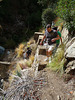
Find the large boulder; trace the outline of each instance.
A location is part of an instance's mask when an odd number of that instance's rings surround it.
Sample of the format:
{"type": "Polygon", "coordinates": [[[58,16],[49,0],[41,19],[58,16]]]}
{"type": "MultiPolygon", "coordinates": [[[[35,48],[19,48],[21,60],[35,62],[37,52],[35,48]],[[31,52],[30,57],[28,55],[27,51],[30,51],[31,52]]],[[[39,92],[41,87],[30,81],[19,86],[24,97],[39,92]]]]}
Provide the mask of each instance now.
{"type": "Polygon", "coordinates": [[[65,57],[68,59],[75,59],[75,36],[72,40],[67,43],[66,48],[65,57]]]}
{"type": "Polygon", "coordinates": [[[65,71],[67,74],[75,74],[75,60],[71,61],[67,64],[66,68],[67,67],[65,71]]]}
{"type": "Polygon", "coordinates": [[[75,42],[75,37],[73,37],[66,45],[66,49],[70,46],[75,42]]]}
{"type": "Polygon", "coordinates": [[[66,44],[68,41],[68,37],[69,31],[65,28],[64,27],[61,33],[62,37],[63,44],[64,42],[66,44]]]}

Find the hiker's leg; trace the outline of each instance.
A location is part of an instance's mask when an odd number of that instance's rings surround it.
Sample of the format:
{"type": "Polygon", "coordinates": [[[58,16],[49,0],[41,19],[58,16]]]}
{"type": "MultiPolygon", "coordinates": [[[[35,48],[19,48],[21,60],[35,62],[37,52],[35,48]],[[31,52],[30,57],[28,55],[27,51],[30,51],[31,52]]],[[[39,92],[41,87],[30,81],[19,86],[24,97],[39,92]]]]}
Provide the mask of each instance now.
{"type": "Polygon", "coordinates": [[[47,50],[46,52],[46,56],[49,57],[49,54],[47,50]]]}
{"type": "Polygon", "coordinates": [[[56,44],[56,46],[53,51],[53,56],[54,56],[56,52],[59,45],[60,44],[56,44]]]}
{"type": "Polygon", "coordinates": [[[48,56],[51,56],[52,55],[52,51],[50,50],[48,50],[48,56]]]}

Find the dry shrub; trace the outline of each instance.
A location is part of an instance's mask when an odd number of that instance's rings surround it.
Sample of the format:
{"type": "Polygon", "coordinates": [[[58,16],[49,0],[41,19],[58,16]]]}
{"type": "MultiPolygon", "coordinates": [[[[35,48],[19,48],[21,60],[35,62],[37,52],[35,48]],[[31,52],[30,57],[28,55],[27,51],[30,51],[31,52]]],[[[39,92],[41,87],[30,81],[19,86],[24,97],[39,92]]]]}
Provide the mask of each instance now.
{"type": "Polygon", "coordinates": [[[24,47],[24,44],[20,44],[18,48],[15,49],[15,53],[17,53],[17,57],[22,57],[23,53],[24,49],[23,51],[24,47]]]}
{"type": "Polygon", "coordinates": [[[9,82],[4,81],[3,84],[3,90],[7,90],[9,86],[9,82]]]}
{"type": "Polygon", "coordinates": [[[29,67],[25,64],[19,63],[21,64],[19,64],[22,70],[27,68],[29,67]]]}
{"type": "Polygon", "coordinates": [[[20,48],[16,48],[15,51],[15,53],[18,53],[19,49],[20,48]]]}
{"type": "Polygon", "coordinates": [[[31,59],[30,61],[29,59],[26,63],[27,66],[30,67],[31,67],[32,63],[31,59]]]}
{"type": "Polygon", "coordinates": [[[29,59],[32,61],[32,64],[34,60],[34,56],[32,54],[29,59]]]}
{"type": "Polygon", "coordinates": [[[21,68],[18,62],[16,66],[16,68],[11,72],[11,76],[10,74],[8,81],[9,79],[9,83],[11,83],[13,81],[14,77],[14,75],[16,75],[20,77],[20,74],[19,76],[21,69],[21,68]],[[18,73],[19,73],[19,74],[18,75],[18,73]]]}
{"type": "Polygon", "coordinates": [[[19,49],[23,49],[24,48],[24,44],[21,43],[19,46],[19,49]]]}
{"type": "Polygon", "coordinates": [[[57,72],[60,72],[61,74],[65,71],[63,70],[64,66],[65,59],[64,54],[64,48],[63,45],[60,49],[59,47],[58,49],[50,64],[47,66],[49,67],[53,70],[57,72]]]}
{"type": "Polygon", "coordinates": [[[20,49],[18,52],[17,58],[18,57],[22,57],[23,53],[23,49],[20,49]]]}
{"type": "Polygon", "coordinates": [[[35,43],[35,41],[32,37],[27,44],[30,44],[28,45],[33,44],[35,43]]]}

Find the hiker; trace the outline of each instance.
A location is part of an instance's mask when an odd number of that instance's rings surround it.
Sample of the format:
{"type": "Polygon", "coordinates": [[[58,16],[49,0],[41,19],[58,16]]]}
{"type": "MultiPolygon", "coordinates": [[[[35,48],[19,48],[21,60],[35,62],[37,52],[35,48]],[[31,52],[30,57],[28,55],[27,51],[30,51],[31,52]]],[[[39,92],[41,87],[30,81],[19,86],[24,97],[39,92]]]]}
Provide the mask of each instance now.
{"type": "Polygon", "coordinates": [[[60,43],[60,41],[61,39],[61,44],[62,42],[61,32],[59,32],[58,27],[53,27],[55,28],[51,28],[57,32],[60,38],[60,39],[56,40],[56,46],[58,47],[60,43]]]}
{"type": "Polygon", "coordinates": [[[30,47],[27,47],[27,51],[26,52],[25,51],[23,55],[24,59],[29,59],[30,56],[32,51],[30,47]]]}
{"type": "Polygon", "coordinates": [[[55,53],[60,43],[60,39],[61,41],[61,45],[62,43],[62,39],[61,34],[58,29],[58,27],[53,27],[55,28],[51,28],[55,31],[56,31],[60,38],[57,40],[56,41],[56,46],[54,50],[53,51],[53,55],[55,55],[55,53]]]}
{"type": "MultiPolygon", "coordinates": [[[[45,39],[46,39],[46,43],[43,44],[46,45],[46,50],[47,48],[46,52],[47,58],[44,60],[47,61],[49,60],[49,58],[52,54],[52,52],[56,46],[56,40],[60,39],[60,38],[56,31],[52,30],[51,25],[49,23],[46,27],[45,33],[43,38],[40,43],[41,46],[44,40],[45,39]]],[[[49,61],[50,63],[51,61],[52,60],[49,61]]]]}

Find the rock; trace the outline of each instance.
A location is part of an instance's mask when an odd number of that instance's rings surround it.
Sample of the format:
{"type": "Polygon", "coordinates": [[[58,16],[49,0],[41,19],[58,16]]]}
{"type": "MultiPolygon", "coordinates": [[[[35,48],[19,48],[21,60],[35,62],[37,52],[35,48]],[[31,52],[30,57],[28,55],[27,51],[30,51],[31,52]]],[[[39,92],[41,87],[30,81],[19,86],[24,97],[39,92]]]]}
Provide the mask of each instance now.
{"type": "Polygon", "coordinates": [[[70,45],[67,49],[65,53],[65,57],[68,59],[75,59],[75,41],[71,44],[73,45],[70,45]]]}
{"type": "Polygon", "coordinates": [[[74,60],[70,62],[69,62],[66,67],[67,67],[65,71],[68,75],[68,73],[72,74],[75,74],[75,60],[74,60]]]}
{"type": "Polygon", "coordinates": [[[75,97],[75,92],[74,90],[73,96],[75,97]]]}
{"type": "Polygon", "coordinates": [[[72,100],[75,100],[75,98],[74,96],[72,100]]]}
{"type": "Polygon", "coordinates": [[[63,43],[67,43],[68,39],[68,33],[69,33],[67,29],[65,28],[64,27],[61,33],[62,35],[62,39],[63,43]]]}
{"type": "Polygon", "coordinates": [[[43,35],[39,35],[38,41],[37,43],[39,46],[42,39],[43,39],[43,35]]]}
{"type": "Polygon", "coordinates": [[[61,98],[58,94],[57,99],[57,100],[61,100],[61,98]]]}
{"type": "Polygon", "coordinates": [[[46,67],[47,63],[40,63],[38,67],[38,71],[42,70],[46,67]]]}
{"type": "Polygon", "coordinates": [[[0,47],[0,54],[4,54],[5,48],[1,46],[0,47]]]}
{"type": "Polygon", "coordinates": [[[46,47],[44,46],[38,46],[39,51],[39,55],[46,55],[46,47]]]}
{"type": "Polygon", "coordinates": [[[35,32],[34,35],[34,39],[37,43],[39,35],[45,35],[41,32],[35,32]]]}
{"type": "Polygon", "coordinates": [[[66,49],[75,42],[75,37],[73,37],[66,45],[66,49]]]}

